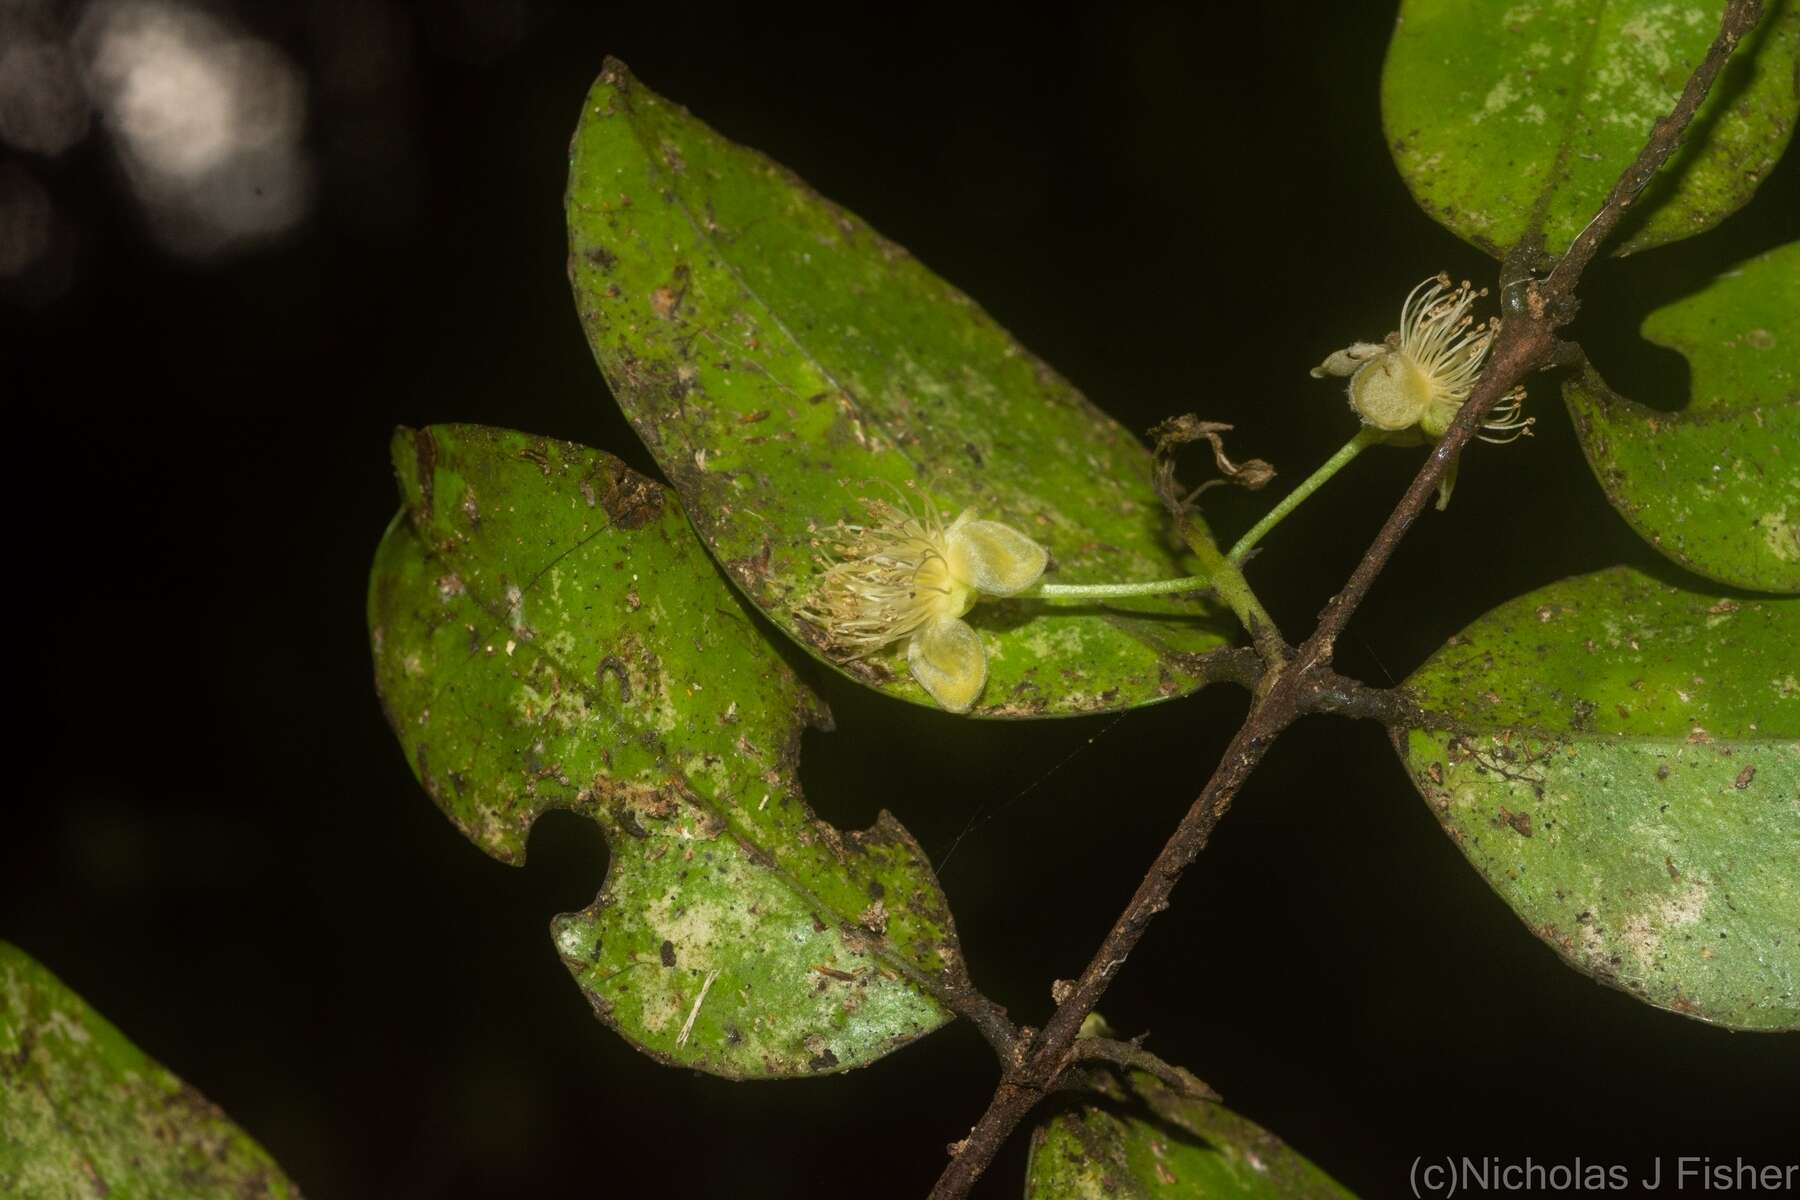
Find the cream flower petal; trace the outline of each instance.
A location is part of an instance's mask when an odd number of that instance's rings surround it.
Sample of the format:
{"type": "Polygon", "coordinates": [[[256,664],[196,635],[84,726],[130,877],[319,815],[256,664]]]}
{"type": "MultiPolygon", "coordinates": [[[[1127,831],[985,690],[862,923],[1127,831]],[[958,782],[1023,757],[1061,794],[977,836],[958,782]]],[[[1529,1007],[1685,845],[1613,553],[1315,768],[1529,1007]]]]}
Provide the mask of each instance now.
{"type": "Polygon", "coordinates": [[[951,576],[984,595],[1000,597],[1014,595],[1033,586],[1043,574],[1048,558],[1045,548],[1012,527],[999,522],[972,519],[967,511],[951,525],[945,536],[951,576]]]}
{"type": "Polygon", "coordinates": [[[983,689],[987,675],[986,655],[978,634],[965,622],[957,618],[940,618],[920,628],[911,638],[908,645],[908,663],[914,677],[942,708],[952,712],[967,712],[983,689]]]}
{"type": "Polygon", "coordinates": [[[1317,367],[1311,369],[1310,374],[1315,378],[1330,376],[1344,377],[1352,375],[1362,364],[1386,351],[1385,346],[1357,341],[1345,349],[1333,352],[1317,367]]]}

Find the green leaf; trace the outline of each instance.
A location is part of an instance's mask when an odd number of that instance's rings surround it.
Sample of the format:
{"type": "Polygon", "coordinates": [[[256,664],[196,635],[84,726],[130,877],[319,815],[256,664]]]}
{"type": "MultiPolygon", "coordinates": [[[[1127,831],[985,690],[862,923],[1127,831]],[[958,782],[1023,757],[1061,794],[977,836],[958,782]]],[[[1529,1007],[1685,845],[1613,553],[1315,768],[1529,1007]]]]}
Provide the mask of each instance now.
{"type": "MultiPolygon", "coordinates": [[[[1600,208],[1611,188],[1648,139],[1653,124],[1668,113],[1719,29],[1724,0],[1675,5],[1664,0],[1404,0],[1383,73],[1383,125],[1399,171],[1422,208],[1454,233],[1498,258],[1528,234],[1540,204],[1546,250],[1559,255],[1600,208]]],[[[1723,71],[1679,150],[1638,200],[1620,230],[1615,253],[1626,254],[1698,234],[1745,204],[1782,155],[1800,105],[1795,63],[1800,57],[1800,15],[1789,0],[1773,0],[1762,22],[1723,71]]]]}
{"type": "Polygon", "coordinates": [[[702,549],[672,496],[602,452],[521,434],[465,425],[398,432],[393,449],[405,507],[378,549],[368,606],[378,688],[388,715],[424,788],[465,835],[500,861],[522,863],[530,825],[547,808],[585,813],[603,828],[611,854],[605,886],[591,908],[553,921],[553,942],[601,1018],[655,1058],[731,1078],[781,1077],[862,1066],[950,1019],[938,997],[964,981],[959,948],[945,901],[916,842],[885,812],[868,832],[842,833],[813,817],[800,794],[796,759],[805,726],[828,727],[828,712],[790,668],[702,549]]]}
{"type": "Polygon", "coordinates": [[[1033,1132],[1025,1193],[1028,1200],[1169,1198],[1175,1200],[1228,1197],[1249,1200],[1299,1200],[1303,1198],[1347,1199],[1351,1194],[1267,1131],[1216,1103],[1182,1097],[1150,1075],[1133,1071],[1125,1078],[1098,1072],[1091,1090],[1040,1123],[1033,1132]]]}
{"type": "Polygon", "coordinates": [[[1682,352],[1692,367],[1691,401],[1678,413],[1659,412],[1616,395],[1591,366],[1564,384],[1564,395],[1588,460],[1612,504],[1646,540],[1684,567],[1721,582],[1763,591],[1800,592],[1800,243],[1791,243],[1742,264],[1698,292],[1649,315],[1641,329],[1646,339],[1682,352]]]}
{"type": "MultiPolygon", "coordinates": [[[[700,535],[731,577],[773,621],[821,657],[819,631],[794,614],[820,572],[816,549],[823,528],[864,518],[863,501],[928,496],[949,519],[966,507],[1021,530],[1052,551],[1051,583],[1162,580],[1194,573],[1172,546],[1145,447],[1012,339],[970,300],[891,243],[759,153],[732,144],[635,81],[623,65],[610,60],[586,101],[572,147],[568,196],[571,275],[578,312],[612,391],[681,497],[700,535]]],[[[981,603],[968,617],[986,646],[990,674],[976,716],[1031,717],[1125,709],[1190,692],[1214,677],[1200,654],[1226,645],[1237,629],[1225,607],[1190,597],[1110,603],[1022,600],[981,603]]],[[[930,701],[907,673],[902,645],[841,667],[863,683],[919,703],[930,701]]]]}
{"type": "Polygon", "coordinates": [[[1800,600],[1746,599],[1676,586],[1622,567],[1564,580],[1517,598],[1478,619],[1424,664],[1406,683],[1427,716],[1422,728],[1394,731],[1396,747],[1445,831],[1526,925],[1574,967],[1656,1006],[1741,1029],[1800,1029],[1800,658],[1800,600]]]}
{"type": "Polygon", "coordinates": [[[77,1197],[154,1200],[173,1196],[243,1200],[259,1197],[298,1197],[300,1193],[262,1149],[213,1104],[147,1056],[45,968],[16,946],[0,941],[0,1194],[15,1200],[47,1200],[77,1197]]]}

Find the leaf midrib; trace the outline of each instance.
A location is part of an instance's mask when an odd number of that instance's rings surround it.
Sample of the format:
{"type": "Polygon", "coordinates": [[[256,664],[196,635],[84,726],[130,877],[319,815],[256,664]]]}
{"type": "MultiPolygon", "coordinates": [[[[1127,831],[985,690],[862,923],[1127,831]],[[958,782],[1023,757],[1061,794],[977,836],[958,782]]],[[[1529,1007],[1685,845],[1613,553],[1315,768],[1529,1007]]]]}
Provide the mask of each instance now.
{"type": "MultiPolygon", "coordinates": [[[[861,926],[854,914],[846,914],[808,888],[783,864],[777,855],[752,836],[730,811],[703,796],[683,771],[671,770],[669,779],[680,782],[688,798],[720,821],[757,868],[769,872],[787,889],[814,910],[829,913],[838,921],[841,933],[866,942],[878,959],[895,969],[952,1015],[950,992],[921,967],[902,956],[885,937],[872,934],[861,926]]],[[[576,671],[535,641],[521,641],[518,648],[544,660],[590,702],[603,700],[581,672],[576,671]]],[[[506,609],[499,609],[466,581],[463,594],[474,607],[498,626],[506,621],[506,609]]],[[[583,550],[601,532],[612,526],[610,522],[553,561],[561,562],[583,550]]],[[[427,559],[445,566],[451,565],[427,545],[422,545],[427,559]]],[[[522,596],[528,594],[550,567],[536,572],[530,584],[520,588],[522,596]]],[[[804,804],[804,796],[795,785],[789,793],[804,804]]],[[[791,722],[782,732],[791,737],[795,731],[791,722]]],[[[812,819],[815,824],[824,824],[815,815],[812,819]]],[[[411,535],[422,544],[415,530],[411,535]]],[[[615,862],[626,856],[615,854],[615,862]]],[[[614,866],[609,863],[608,878],[614,866]]]]}
{"type": "Polygon", "coordinates": [[[1532,214],[1520,241],[1543,236],[1551,214],[1551,209],[1560,191],[1569,181],[1568,166],[1580,113],[1585,101],[1600,33],[1601,19],[1607,8],[1608,0],[1595,0],[1589,20],[1587,41],[1582,49],[1561,126],[1560,140],[1543,188],[1533,205],[1532,214]]]}

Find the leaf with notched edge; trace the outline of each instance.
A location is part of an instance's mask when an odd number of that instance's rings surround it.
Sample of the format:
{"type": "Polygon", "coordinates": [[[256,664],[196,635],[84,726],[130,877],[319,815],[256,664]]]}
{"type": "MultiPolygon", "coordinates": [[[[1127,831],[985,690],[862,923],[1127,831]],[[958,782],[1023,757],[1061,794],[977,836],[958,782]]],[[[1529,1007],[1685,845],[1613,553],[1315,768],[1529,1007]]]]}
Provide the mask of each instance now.
{"type": "Polygon", "coordinates": [[[1049,1102],[1062,1107],[1033,1130],[1025,1193],[1027,1200],[1068,1200],[1074,1198],[1201,1200],[1234,1197],[1244,1200],[1350,1200],[1351,1194],[1272,1134],[1215,1102],[1182,1097],[1148,1074],[1133,1071],[1123,1079],[1110,1072],[1097,1072],[1090,1088],[1049,1102]]]}
{"type": "Polygon", "coordinates": [[[1645,339],[1680,351],[1692,365],[1691,400],[1680,412],[1662,413],[1616,395],[1591,366],[1564,383],[1564,395],[1586,456],[1610,501],[1640,535],[1671,559],[1700,574],[1732,585],[1765,591],[1800,593],[1800,243],[1790,243],[1737,266],[1695,293],[1651,313],[1642,326],[1645,339]]]}
{"type": "MultiPolygon", "coordinates": [[[[1134,581],[1190,575],[1151,483],[1152,458],[1141,443],[1015,342],[967,297],[769,159],[725,140],[610,61],[587,98],[571,149],[567,210],[575,306],[614,395],[675,487],[702,538],[735,582],[775,623],[823,658],[820,632],[795,614],[817,580],[820,531],[865,516],[863,500],[928,495],[949,519],[968,505],[1031,536],[1051,552],[1050,582],[1134,581]]],[[[1227,645],[1238,633],[1229,611],[1207,599],[1193,596],[1110,602],[1011,600],[980,604],[967,618],[986,647],[989,677],[973,716],[1032,717],[1126,709],[1191,692],[1216,677],[1204,654],[1227,645]]],[[[913,702],[928,703],[897,648],[837,667],[861,682],[913,702]]]]}
{"type": "Polygon", "coordinates": [[[1575,968],[1663,1008],[1736,1029],[1800,1029],[1800,659],[1800,599],[1742,598],[1667,583],[1624,567],[1566,579],[1513,600],[1476,620],[1414,673],[1405,684],[1426,716],[1420,728],[1392,730],[1400,755],[1446,832],[1525,924],[1575,968]]]}
{"type": "Polygon", "coordinates": [[[177,1196],[203,1200],[297,1200],[300,1193],[262,1149],[213,1104],[152,1060],[45,968],[15,946],[0,941],[0,1194],[13,1200],[61,1200],[66,1197],[106,1196],[116,1200],[155,1200],[177,1196]]]}
{"type": "Polygon", "coordinates": [[[393,446],[405,507],[378,549],[368,602],[378,690],[411,764],[434,801],[471,840],[503,862],[521,862],[532,821],[550,807],[590,815],[604,830],[611,855],[606,882],[592,907],[553,921],[555,946],[602,1019],[658,1060],[732,1078],[796,1076],[863,1065],[948,1021],[940,996],[965,980],[954,926],[926,859],[908,834],[885,812],[870,831],[842,833],[810,814],[795,773],[802,729],[829,724],[824,706],[793,672],[699,544],[673,496],[602,452],[521,434],[468,425],[399,432],[393,446]]]}
{"type": "MultiPolygon", "coordinates": [[[[1452,232],[1498,258],[1529,234],[1541,205],[1545,250],[1559,255],[1587,223],[1675,101],[1719,30],[1725,0],[1675,4],[1663,0],[1403,0],[1381,79],[1383,124],[1398,170],[1421,207],[1452,232]]],[[[1771,0],[1761,23],[1726,65],[1679,149],[1634,202],[1618,232],[1615,253],[1627,254],[1702,233],[1748,202],[1791,138],[1796,118],[1800,15],[1792,0],[1771,0]]]]}

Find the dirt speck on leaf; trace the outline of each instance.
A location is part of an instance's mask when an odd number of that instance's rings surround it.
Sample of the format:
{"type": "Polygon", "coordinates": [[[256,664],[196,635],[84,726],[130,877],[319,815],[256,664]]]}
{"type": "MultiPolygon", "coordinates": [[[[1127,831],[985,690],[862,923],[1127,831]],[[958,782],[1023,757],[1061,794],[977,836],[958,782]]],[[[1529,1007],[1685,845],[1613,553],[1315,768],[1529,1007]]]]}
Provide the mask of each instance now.
{"type": "Polygon", "coordinates": [[[418,480],[419,502],[416,523],[422,524],[429,520],[432,514],[434,502],[433,492],[435,468],[437,460],[437,443],[429,430],[421,429],[412,432],[418,480]]]}
{"type": "Polygon", "coordinates": [[[601,504],[615,525],[626,530],[638,529],[661,516],[664,502],[663,490],[652,481],[619,464],[615,468],[601,499],[601,504]]]}

